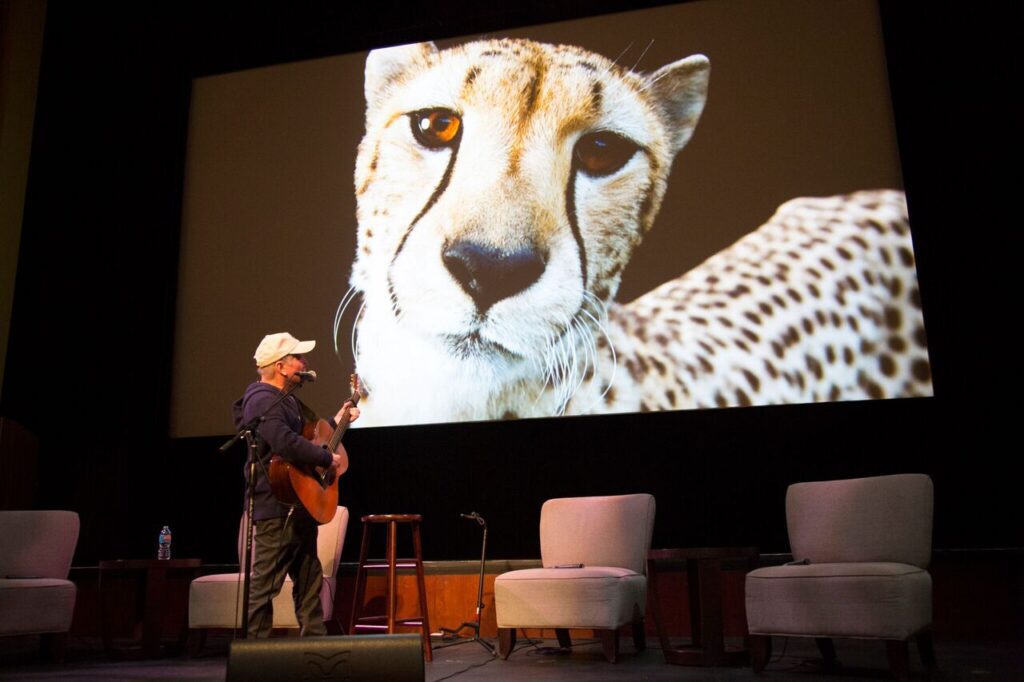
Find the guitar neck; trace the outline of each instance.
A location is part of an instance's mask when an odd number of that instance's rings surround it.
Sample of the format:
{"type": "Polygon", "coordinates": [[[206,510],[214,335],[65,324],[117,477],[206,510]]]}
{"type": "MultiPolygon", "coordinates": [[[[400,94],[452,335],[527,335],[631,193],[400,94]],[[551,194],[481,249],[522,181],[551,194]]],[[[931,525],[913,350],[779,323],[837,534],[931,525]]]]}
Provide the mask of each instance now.
{"type": "MultiPolygon", "coordinates": [[[[350,409],[346,407],[343,411],[341,420],[336,426],[329,441],[328,447],[332,453],[336,450],[348,428],[349,424],[349,419],[350,409]]],[[[351,396],[350,401],[353,407],[357,405],[360,397],[358,392],[351,396]]]]}

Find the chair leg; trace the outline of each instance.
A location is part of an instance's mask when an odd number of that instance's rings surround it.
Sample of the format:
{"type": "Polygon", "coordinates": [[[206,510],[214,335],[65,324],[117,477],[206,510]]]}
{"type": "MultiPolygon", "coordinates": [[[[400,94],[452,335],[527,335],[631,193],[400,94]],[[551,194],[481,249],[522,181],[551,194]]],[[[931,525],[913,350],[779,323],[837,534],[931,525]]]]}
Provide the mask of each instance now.
{"type": "Polygon", "coordinates": [[[498,654],[503,660],[507,660],[509,656],[512,652],[515,646],[516,640],[516,628],[498,628],[498,654]]]}
{"type": "Polygon", "coordinates": [[[898,680],[909,680],[909,646],[907,640],[886,640],[887,653],[891,671],[894,677],[898,680]]]}
{"type": "Polygon", "coordinates": [[[646,650],[646,641],[645,622],[643,618],[632,622],[632,636],[635,650],[638,652],[642,652],[646,650]]]}
{"type": "Polygon", "coordinates": [[[830,638],[815,638],[815,641],[824,661],[825,669],[830,670],[838,666],[838,660],[833,640],[830,638]]]}
{"type": "Polygon", "coordinates": [[[42,658],[46,661],[57,663],[63,663],[64,659],[68,634],[66,631],[59,633],[46,633],[41,635],[40,646],[42,658]]]}
{"type": "Polygon", "coordinates": [[[599,630],[602,643],[603,652],[608,662],[613,663],[617,662],[619,638],[619,629],[611,629],[609,630],[599,630]]]}
{"type": "Polygon", "coordinates": [[[771,636],[767,635],[758,635],[752,634],[748,636],[748,646],[750,651],[752,668],[755,673],[759,673],[763,671],[771,655],[771,636]]]}
{"type": "Polygon", "coordinates": [[[570,634],[568,629],[560,628],[556,628],[555,632],[557,640],[561,648],[566,649],[570,649],[572,645],[570,634]]]}
{"type": "Polygon", "coordinates": [[[930,672],[934,671],[937,667],[932,633],[930,629],[917,633],[916,640],[921,660],[926,670],[930,672]]]}
{"type": "Polygon", "coordinates": [[[189,629],[186,647],[186,653],[187,657],[192,658],[197,657],[205,646],[207,631],[204,627],[198,629],[189,629]]]}

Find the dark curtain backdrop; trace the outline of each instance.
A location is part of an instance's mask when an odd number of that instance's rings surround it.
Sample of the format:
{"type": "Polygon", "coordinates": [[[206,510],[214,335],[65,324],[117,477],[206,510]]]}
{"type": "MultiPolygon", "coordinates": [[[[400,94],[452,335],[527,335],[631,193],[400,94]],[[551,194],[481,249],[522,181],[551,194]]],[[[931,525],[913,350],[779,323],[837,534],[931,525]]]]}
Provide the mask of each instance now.
{"type": "MultiPolygon", "coordinates": [[[[934,399],[670,413],[353,431],[348,439],[354,462],[341,496],[355,516],[373,512],[423,512],[426,559],[471,559],[479,553],[479,533],[456,514],[476,509],[491,522],[490,555],[509,558],[538,556],[537,523],[541,501],[553,496],[649,491],[659,499],[655,546],[754,543],[766,551],[787,551],[782,503],[786,486],[794,481],[912,471],[929,472],[937,483],[936,548],[1018,546],[1022,541],[1011,466],[1017,446],[1013,409],[1021,373],[1016,355],[1018,217],[1014,168],[1020,147],[1019,6],[1004,3],[884,2],[882,8],[905,184],[908,193],[936,392],[934,399]]],[[[216,455],[220,440],[167,438],[181,198],[192,77],[423,39],[471,34],[657,4],[630,2],[406,3],[395,0],[354,7],[329,2],[252,4],[233,9],[194,3],[114,9],[79,3],[50,3],[10,340],[0,411],[41,437],[41,466],[35,492],[36,506],[75,509],[84,521],[76,565],[107,558],[151,555],[162,524],[175,529],[175,555],[231,562],[241,496],[242,453],[216,455]]]]}

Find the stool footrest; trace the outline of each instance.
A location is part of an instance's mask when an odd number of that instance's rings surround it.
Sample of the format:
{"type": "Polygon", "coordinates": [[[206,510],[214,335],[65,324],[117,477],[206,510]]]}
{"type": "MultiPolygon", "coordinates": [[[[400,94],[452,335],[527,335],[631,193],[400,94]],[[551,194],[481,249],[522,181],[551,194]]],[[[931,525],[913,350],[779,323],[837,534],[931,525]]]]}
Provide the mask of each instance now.
{"type": "MultiPolygon", "coordinates": [[[[389,568],[390,565],[384,560],[370,560],[374,563],[369,563],[361,564],[359,568],[366,569],[384,569],[389,568]]],[[[395,564],[395,568],[417,568],[421,563],[413,559],[404,559],[402,560],[397,560],[395,564]]]]}
{"type": "MultiPolygon", "coordinates": [[[[353,626],[354,629],[361,628],[386,628],[387,616],[372,616],[360,617],[358,622],[353,626]],[[386,623],[383,625],[376,624],[377,622],[386,623]]],[[[422,627],[422,616],[409,616],[411,617],[396,618],[394,622],[398,625],[405,625],[422,627]]]]}

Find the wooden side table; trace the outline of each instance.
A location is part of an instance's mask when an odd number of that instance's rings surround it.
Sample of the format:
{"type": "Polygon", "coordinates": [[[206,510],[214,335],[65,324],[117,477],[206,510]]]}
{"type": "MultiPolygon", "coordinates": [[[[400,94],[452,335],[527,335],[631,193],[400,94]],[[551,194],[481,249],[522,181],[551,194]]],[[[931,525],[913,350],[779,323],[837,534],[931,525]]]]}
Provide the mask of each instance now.
{"type": "Polygon", "coordinates": [[[757,561],[758,551],[755,547],[723,547],[719,548],[690,548],[650,550],[648,554],[648,577],[652,599],[652,609],[659,638],[666,662],[679,665],[701,666],[746,665],[749,661],[749,652],[745,649],[727,649],[724,642],[721,579],[723,562],[740,563],[747,570],[757,561]],[[673,647],[663,626],[657,584],[657,565],[658,561],[685,561],[687,571],[692,640],[691,646],[673,647]]]}
{"type": "MultiPolygon", "coordinates": [[[[176,580],[186,579],[189,583],[199,575],[202,563],[200,559],[135,559],[101,561],[99,565],[99,600],[102,634],[105,651],[111,656],[121,656],[133,653],[132,649],[118,649],[114,647],[111,624],[110,589],[104,587],[104,577],[110,578],[116,574],[142,574],[144,583],[144,592],[141,621],[141,638],[134,652],[146,658],[156,658],[164,652],[161,643],[163,636],[163,609],[172,573],[176,580]]],[[[177,634],[179,644],[183,644],[187,629],[187,606],[186,615],[177,634]]]]}

